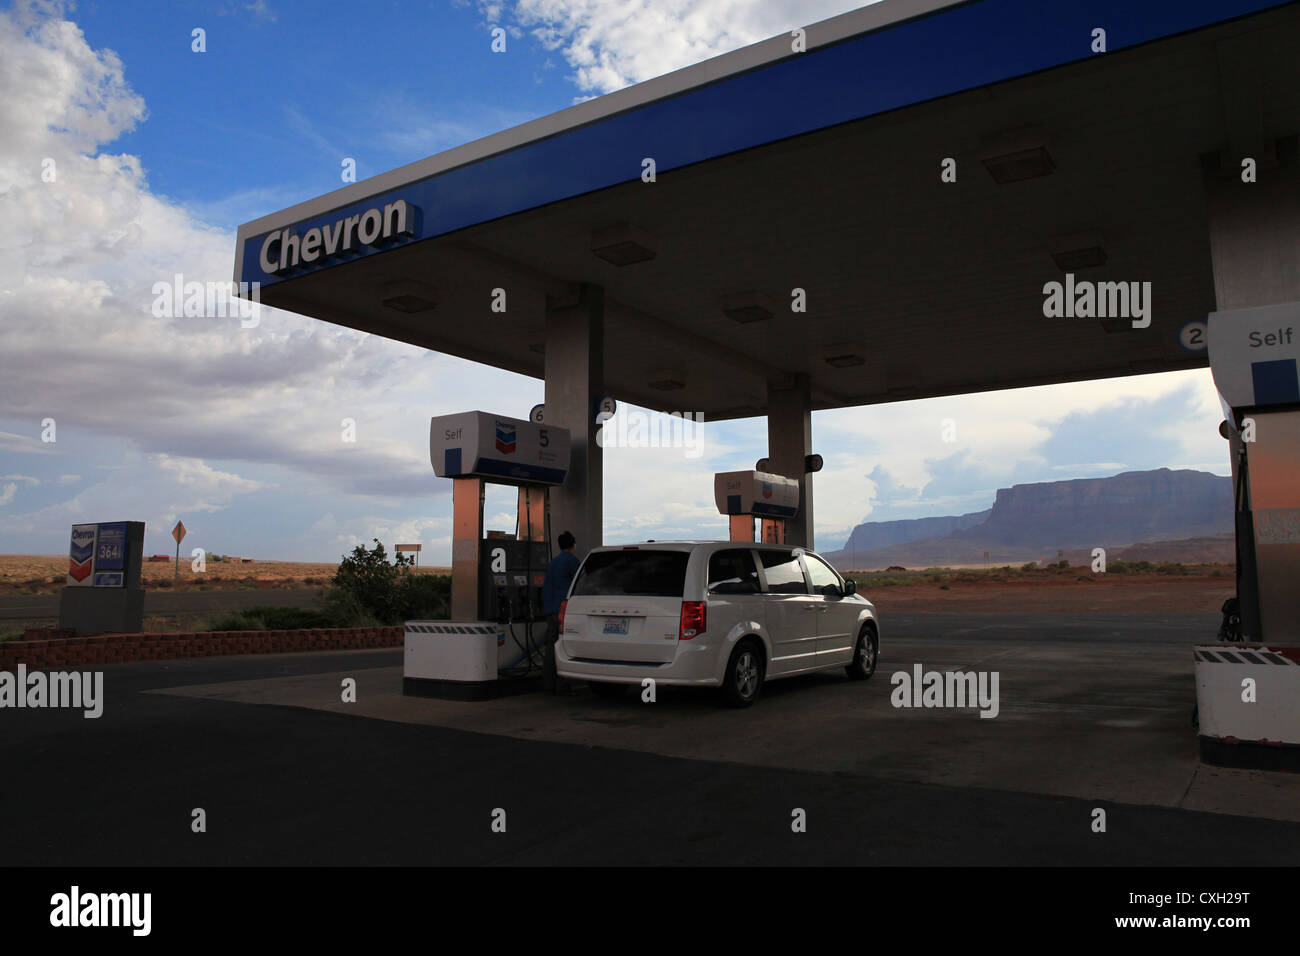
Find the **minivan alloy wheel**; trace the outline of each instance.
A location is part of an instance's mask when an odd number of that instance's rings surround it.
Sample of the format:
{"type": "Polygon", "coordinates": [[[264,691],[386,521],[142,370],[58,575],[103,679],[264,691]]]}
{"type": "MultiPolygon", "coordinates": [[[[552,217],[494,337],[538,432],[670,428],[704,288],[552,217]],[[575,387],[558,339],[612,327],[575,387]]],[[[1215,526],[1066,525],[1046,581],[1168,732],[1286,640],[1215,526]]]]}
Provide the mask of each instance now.
{"type": "Polygon", "coordinates": [[[735,676],[736,680],[736,689],[741,696],[747,698],[753,696],[757,688],[759,677],[759,666],[753,651],[746,649],[742,653],[737,663],[735,676]]]}
{"type": "Polygon", "coordinates": [[[869,679],[874,673],[877,661],[877,648],[875,632],[870,626],[864,626],[859,634],[852,662],[846,666],[846,670],[851,679],[862,680],[869,679]]]}
{"type": "Polygon", "coordinates": [[[859,639],[859,651],[864,669],[868,671],[874,670],[874,644],[869,631],[864,630],[859,639]]]}
{"type": "Polygon", "coordinates": [[[747,639],[734,648],[728,662],[721,689],[725,702],[732,707],[747,707],[753,704],[759,695],[763,683],[764,663],[762,651],[757,645],[756,640],[747,639]]]}

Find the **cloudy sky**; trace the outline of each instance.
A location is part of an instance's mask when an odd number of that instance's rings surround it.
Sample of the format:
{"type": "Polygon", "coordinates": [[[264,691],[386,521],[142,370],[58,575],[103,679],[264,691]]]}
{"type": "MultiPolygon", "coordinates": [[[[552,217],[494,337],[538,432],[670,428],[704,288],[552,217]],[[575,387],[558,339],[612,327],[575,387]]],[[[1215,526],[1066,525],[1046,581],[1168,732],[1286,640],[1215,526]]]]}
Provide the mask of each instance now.
{"type": "MultiPolygon", "coordinates": [[[[850,0],[536,0],[326,5],[304,2],[22,2],[0,10],[0,553],[64,553],[74,521],[146,520],[148,552],[173,550],[168,532],[179,517],[191,532],[185,546],[256,557],[331,561],[362,540],[422,541],[428,562],[449,560],[450,484],[433,477],[427,458],[427,417],[476,407],[521,417],[543,396],[540,382],[270,309],[251,330],[231,319],[159,318],[152,314],[153,284],[173,279],[229,280],[238,224],[339,187],[341,160],[353,157],[361,179],[610,91],[861,5],[850,0]],[[493,25],[509,30],[507,55],[489,52],[493,25]],[[357,442],[340,443],[340,420],[357,421],[357,442]],[[195,27],[206,31],[206,53],[191,51],[195,27]]],[[[1208,370],[816,413],[813,439],[827,466],[816,478],[817,545],[831,550],[858,521],[971,512],[988,506],[999,486],[1167,466],[1228,473],[1226,449],[1216,430],[1221,415],[1208,370]],[[957,442],[942,441],[943,419],[955,419],[957,442]]],[[[606,542],[671,536],[724,537],[727,528],[712,503],[712,472],[749,467],[766,450],[761,419],[705,427],[701,456],[665,449],[606,451],[606,542]]],[[[513,528],[510,493],[489,496],[489,527],[513,528]]]]}

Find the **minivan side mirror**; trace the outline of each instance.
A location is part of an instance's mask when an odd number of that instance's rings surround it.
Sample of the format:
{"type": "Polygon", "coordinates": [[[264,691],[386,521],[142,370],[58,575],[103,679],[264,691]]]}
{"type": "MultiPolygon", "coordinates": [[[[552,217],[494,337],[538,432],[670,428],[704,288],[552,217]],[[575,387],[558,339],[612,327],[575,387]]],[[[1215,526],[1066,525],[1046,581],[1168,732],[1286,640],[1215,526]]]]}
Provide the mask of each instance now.
{"type": "Polygon", "coordinates": [[[856,582],[852,579],[845,578],[843,590],[845,596],[851,596],[857,593],[857,589],[856,582]]]}

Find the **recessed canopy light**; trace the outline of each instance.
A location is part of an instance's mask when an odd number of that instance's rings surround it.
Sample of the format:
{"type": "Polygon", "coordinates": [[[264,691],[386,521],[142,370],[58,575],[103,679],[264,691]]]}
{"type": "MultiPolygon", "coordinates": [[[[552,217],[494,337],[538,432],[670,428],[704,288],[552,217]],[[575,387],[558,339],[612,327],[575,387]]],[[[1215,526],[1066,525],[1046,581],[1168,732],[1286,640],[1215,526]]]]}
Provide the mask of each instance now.
{"type": "Polygon", "coordinates": [[[657,253],[657,239],[646,231],[628,224],[624,224],[593,233],[591,240],[591,251],[599,258],[615,266],[620,267],[654,259],[657,253]]]}
{"type": "Polygon", "coordinates": [[[1074,272],[1082,269],[1098,267],[1106,263],[1108,258],[1104,249],[1100,246],[1093,246],[1082,248],[1054,253],[1051,258],[1062,272],[1074,272]]]}
{"type": "Polygon", "coordinates": [[[759,292],[747,291],[730,295],[725,298],[723,310],[725,315],[742,325],[771,319],[774,313],[774,308],[769,297],[759,292]]]}
{"type": "Polygon", "coordinates": [[[983,164],[997,184],[1002,185],[1046,176],[1055,171],[1055,164],[1046,147],[1040,146],[999,156],[984,159],[983,164]]]}
{"type": "Polygon", "coordinates": [[[743,324],[748,324],[769,319],[773,316],[770,311],[756,305],[724,310],[727,316],[737,322],[743,324]]]}
{"type": "Polygon", "coordinates": [[[855,343],[834,343],[822,347],[822,356],[826,364],[834,368],[843,368],[858,367],[865,364],[865,348],[855,343]]]}
{"type": "Polygon", "coordinates": [[[825,358],[826,363],[835,368],[845,368],[865,365],[865,358],[859,355],[848,353],[843,354],[831,355],[825,358]]]}
{"type": "Polygon", "coordinates": [[[435,309],[437,302],[437,290],[428,284],[413,280],[399,280],[384,284],[380,291],[380,302],[386,307],[405,313],[416,313],[435,309]]]}
{"type": "Polygon", "coordinates": [[[396,296],[382,300],[382,305],[408,314],[431,310],[436,307],[436,303],[410,294],[396,296]]]}
{"type": "Polygon", "coordinates": [[[981,160],[995,182],[1001,185],[1046,176],[1055,171],[1055,163],[1049,149],[1048,135],[1045,128],[1031,125],[1009,130],[1004,130],[984,138],[981,160]]]}

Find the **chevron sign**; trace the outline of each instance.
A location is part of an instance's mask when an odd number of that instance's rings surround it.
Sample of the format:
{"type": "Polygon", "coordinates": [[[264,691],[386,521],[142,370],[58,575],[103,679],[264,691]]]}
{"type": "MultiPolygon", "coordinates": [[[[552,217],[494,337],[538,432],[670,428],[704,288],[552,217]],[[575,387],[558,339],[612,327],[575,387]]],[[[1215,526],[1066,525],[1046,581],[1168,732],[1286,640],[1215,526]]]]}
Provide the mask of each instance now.
{"type": "Polygon", "coordinates": [[[96,524],[73,525],[71,535],[69,571],[67,582],[67,586],[89,586],[93,583],[91,578],[98,527],[96,524]]]}

